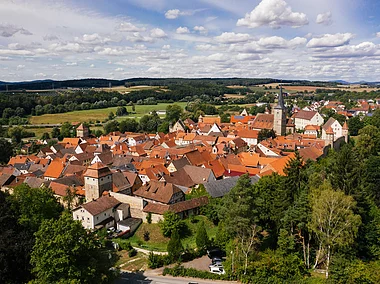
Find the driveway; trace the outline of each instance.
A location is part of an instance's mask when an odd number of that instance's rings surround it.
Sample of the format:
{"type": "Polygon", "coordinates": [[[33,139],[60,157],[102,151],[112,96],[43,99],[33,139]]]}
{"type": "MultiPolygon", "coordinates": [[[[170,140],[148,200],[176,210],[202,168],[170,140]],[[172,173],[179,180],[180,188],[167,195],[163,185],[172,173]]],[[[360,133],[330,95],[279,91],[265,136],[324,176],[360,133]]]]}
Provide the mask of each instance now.
{"type": "Polygon", "coordinates": [[[185,268],[193,268],[198,270],[209,271],[209,266],[211,263],[211,259],[206,255],[204,256],[182,264],[185,268]]]}

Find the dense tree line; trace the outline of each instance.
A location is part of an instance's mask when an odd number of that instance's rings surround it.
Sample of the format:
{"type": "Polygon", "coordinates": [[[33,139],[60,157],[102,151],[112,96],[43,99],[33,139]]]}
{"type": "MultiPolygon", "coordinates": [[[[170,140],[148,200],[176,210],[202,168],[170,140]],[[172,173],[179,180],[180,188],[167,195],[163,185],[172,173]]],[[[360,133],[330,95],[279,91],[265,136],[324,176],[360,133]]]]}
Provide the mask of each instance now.
{"type": "Polygon", "coordinates": [[[12,196],[0,191],[0,219],[2,226],[0,233],[0,283],[7,283],[55,283],[106,283],[112,279],[109,269],[113,264],[114,258],[109,259],[109,251],[104,245],[102,239],[98,236],[85,230],[79,221],[74,221],[70,212],[64,211],[62,206],[55,197],[50,188],[31,188],[26,185],[21,185],[15,188],[12,196]]]}
{"type": "Polygon", "coordinates": [[[315,269],[323,270],[326,278],[332,283],[379,283],[380,276],[377,270],[380,266],[380,177],[378,170],[380,163],[380,133],[377,112],[368,124],[358,131],[358,138],[349,144],[345,144],[339,151],[330,150],[329,154],[317,162],[304,161],[297,152],[294,158],[289,161],[284,172],[285,176],[275,174],[261,178],[256,184],[252,185],[248,176],[242,176],[229,194],[220,199],[212,199],[204,212],[212,221],[218,223],[218,231],[215,242],[227,251],[227,260],[224,266],[227,272],[245,282],[256,283],[324,283],[323,279],[310,277],[315,269]]]}

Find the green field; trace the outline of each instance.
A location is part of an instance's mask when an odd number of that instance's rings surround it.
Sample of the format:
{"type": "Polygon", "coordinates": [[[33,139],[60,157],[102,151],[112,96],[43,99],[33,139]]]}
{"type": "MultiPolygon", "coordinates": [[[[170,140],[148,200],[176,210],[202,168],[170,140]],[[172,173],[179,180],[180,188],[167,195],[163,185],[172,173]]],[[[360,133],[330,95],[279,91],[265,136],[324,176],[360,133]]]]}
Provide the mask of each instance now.
{"type": "MultiPolygon", "coordinates": [[[[110,107],[112,108],[98,109],[77,111],[55,114],[47,114],[39,116],[32,116],[29,120],[30,124],[57,124],[67,122],[94,122],[99,121],[101,122],[107,119],[110,112],[116,113],[117,107],[110,107]]],[[[168,105],[171,105],[167,103],[162,103],[155,105],[135,105],[135,113],[125,116],[117,118],[117,120],[122,120],[129,117],[139,119],[144,115],[148,114],[152,111],[165,110],[168,105]]],[[[176,103],[184,108],[187,103],[185,102],[178,102],[176,103]]],[[[128,113],[132,111],[132,106],[127,106],[128,113]]]]}

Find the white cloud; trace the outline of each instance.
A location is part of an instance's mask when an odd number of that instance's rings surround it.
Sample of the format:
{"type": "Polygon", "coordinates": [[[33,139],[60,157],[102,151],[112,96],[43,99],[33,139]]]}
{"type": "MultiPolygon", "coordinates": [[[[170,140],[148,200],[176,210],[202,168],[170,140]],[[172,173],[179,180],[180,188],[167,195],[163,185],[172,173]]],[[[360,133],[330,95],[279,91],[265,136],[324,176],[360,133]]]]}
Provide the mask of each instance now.
{"type": "Polygon", "coordinates": [[[333,22],[332,18],[332,14],[329,10],[328,12],[320,14],[317,15],[316,22],[317,24],[321,24],[327,26],[331,25],[333,22]]]}
{"type": "Polygon", "coordinates": [[[180,14],[180,10],[176,9],[171,9],[173,10],[169,10],[165,13],[165,17],[168,19],[174,19],[178,18],[180,14]]]}
{"type": "Polygon", "coordinates": [[[295,48],[302,45],[305,45],[307,41],[306,38],[297,37],[290,40],[289,41],[281,37],[275,36],[271,36],[273,37],[268,37],[262,38],[258,41],[258,45],[262,46],[262,47],[271,49],[272,48],[295,48]]]}
{"type": "Polygon", "coordinates": [[[171,46],[169,45],[163,45],[162,49],[163,49],[167,50],[171,48],[171,46]]]}
{"type": "Polygon", "coordinates": [[[236,57],[236,58],[238,61],[255,60],[260,60],[261,58],[261,56],[256,54],[251,54],[239,53],[236,57]]]}
{"type": "Polygon", "coordinates": [[[75,52],[79,53],[92,52],[93,50],[93,48],[88,46],[85,46],[79,43],[69,42],[67,43],[54,43],[49,46],[49,48],[51,51],[60,52],[75,52]]]}
{"type": "Polygon", "coordinates": [[[146,29],[142,27],[140,28],[136,26],[129,22],[122,22],[124,23],[120,23],[116,28],[117,31],[124,32],[141,32],[146,30],[146,29]]]}
{"type": "Polygon", "coordinates": [[[40,78],[45,78],[47,75],[43,73],[37,73],[33,75],[35,76],[33,77],[40,78]]]}
{"type": "Polygon", "coordinates": [[[20,70],[25,68],[25,65],[18,65],[17,68],[17,70],[20,70]]]}
{"type": "Polygon", "coordinates": [[[96,65],[92,64],[91,63],[90,68],[94,68],[95,66],[96,65]]]}
{"type": "Polygon", "coordinates": [[[255,9],[245,15],[245,17],[238,20],[237,22],[237,26],[246,26],[250,28],[255,28],[263,26],[269,26],[273,28],[279,28],[282,26],[300,27],[308,24],[309,22],[305,13],[293,12],[290,6],[283,0],[262,0],[259,4],[255,9]]]}
{"type": "Polygon", "coordinates": [[[218,62],[225,61],[227,59],[225,55],[221,53],[216,53],[211,55],[210,54],[207,58],[208,60],[215,61],[220,61],[218,62]]]}
{"type": "Polygon", "coordinates": [[[116,67],[115,72],[121,72],[125,70],[122,68],[117,68],[116,67]]]}
{"type": "Polygon", "coordinates": [[[76,66],[79,64],[76,62],[70,62],[65,64],[68,66],[76,66]]]}
{"type": "Polygon", "coordinates": [[[176,19],[180,16],[187,16],[192,15],[199,10],[189,11],[181,11],[178,9],[170,9],[172,10],[168,10],[165,14],[165,18],[170,19],[176,19]]]}
{"type": "Polygon", "coordinates": [[[88,44],[101,45],[111,41],[111,39],[110,38],[106,38],[101,36],[97,33],[92,33],[94,34],[84,34],[81,39],[77,37],[74,39],[78,42],[88,44]]]}
{"type": "Polygon", "coordinates": [[[376,35],[376,37],[380,38],[380,32],[377,32],[376,35]]]}
{"type": "Polygon", "coordinates": [[[162,73],[163,69],[155,66],[151,67],[147,70],[147,72],[152,73],[162,73]]]}
{"type": "Polygon", "coordinates": [[[176,29],[176,33],[179,34],[183,34],[190,33],[189,29],[186,27],[179,27],[176,29]]]}
{"type": "Polygon", "coordinates": [[[166,38],[167,36],[167,35],[162,29],[158,28],[153,28],[155,29],[151,29],[150,34],[151,37],[154,38],[166,38]]]}
{"type": "Polygon", "coordinates": [[[220,35],[215,37],[215,40],[221,43],[235,43],[246,42],[250,39],[250,35],[248,34],[239,33],[229,32],[225,32],[220,35]]]}
{"type": "Polygon", "coordinates": [[[59,40],[58,36],[50,34],[43,36],[43,40],[46,41],[52,41],[59,40]]]}
{"type": "Polygon", "coordinates": [[[154,42],[154,39],[151,37],[142,35],[140,32],[136,32],[131,34],[127,36],[126,35],[126,39],[133,42],[154,42]]]}
{"type": "Polygon", "coordinates": [[[9,57],[0,56],[0,61],[8,61],[13,60],[11,59],[13,58],[9,57]]]}
{"type": "Polygon", "coordinates": [[[312,48],[334,47],[336,47],[349,44],[351,39],[354,38],[354,35],[350,33],[339,33],[335,34],[326,34],[318,38],[313,38],[308,42],[307,47],[312,48]]]}
{"type": "Polygon", "coordinates": [[[0,24],[0,36],[5,37],[11,37],[17,33],[19,33],[25,35],[32,35],[32,33],[25,29],[14,25],[8,24],[0,24]]]}
{"type": "Polygon", "coordinates": [[[207,34],[208,32],[206,28],[202,26],[196,26],[192,29],[195,31],[197,31],[201,34],[207,34]]]}
{"type": "Polygon", "coordinates": [[[377,45],[371,42],[363,42],[359,44],[351,46],[349,45],[336,47],[330,50],[326,51],[320,52],[312,56],[319,58],[354,58],[371,57],[375,56],[380,57],[380,45],[377,45]]]}
{"type": "Polygon", "coordinates": [[[34,53],[30,51],[26,50],[18,50],[4,49],[0,49],[0,57],[1,55],[16,56],[27,56],[34,55],[34,53]]]}

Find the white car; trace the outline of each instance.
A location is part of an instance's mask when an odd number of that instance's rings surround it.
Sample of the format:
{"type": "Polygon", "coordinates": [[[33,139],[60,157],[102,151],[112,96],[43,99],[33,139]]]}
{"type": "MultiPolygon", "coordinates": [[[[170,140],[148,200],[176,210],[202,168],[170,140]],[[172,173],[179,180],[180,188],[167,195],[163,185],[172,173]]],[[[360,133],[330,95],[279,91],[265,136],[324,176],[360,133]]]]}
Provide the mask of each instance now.
{"type": "Polygon", "coordinates": [[[216,274],[220,275],[225,274],[225,271],[223,267],[217,266],[211,266],[210,268],[210,272],[216,274]]]}

